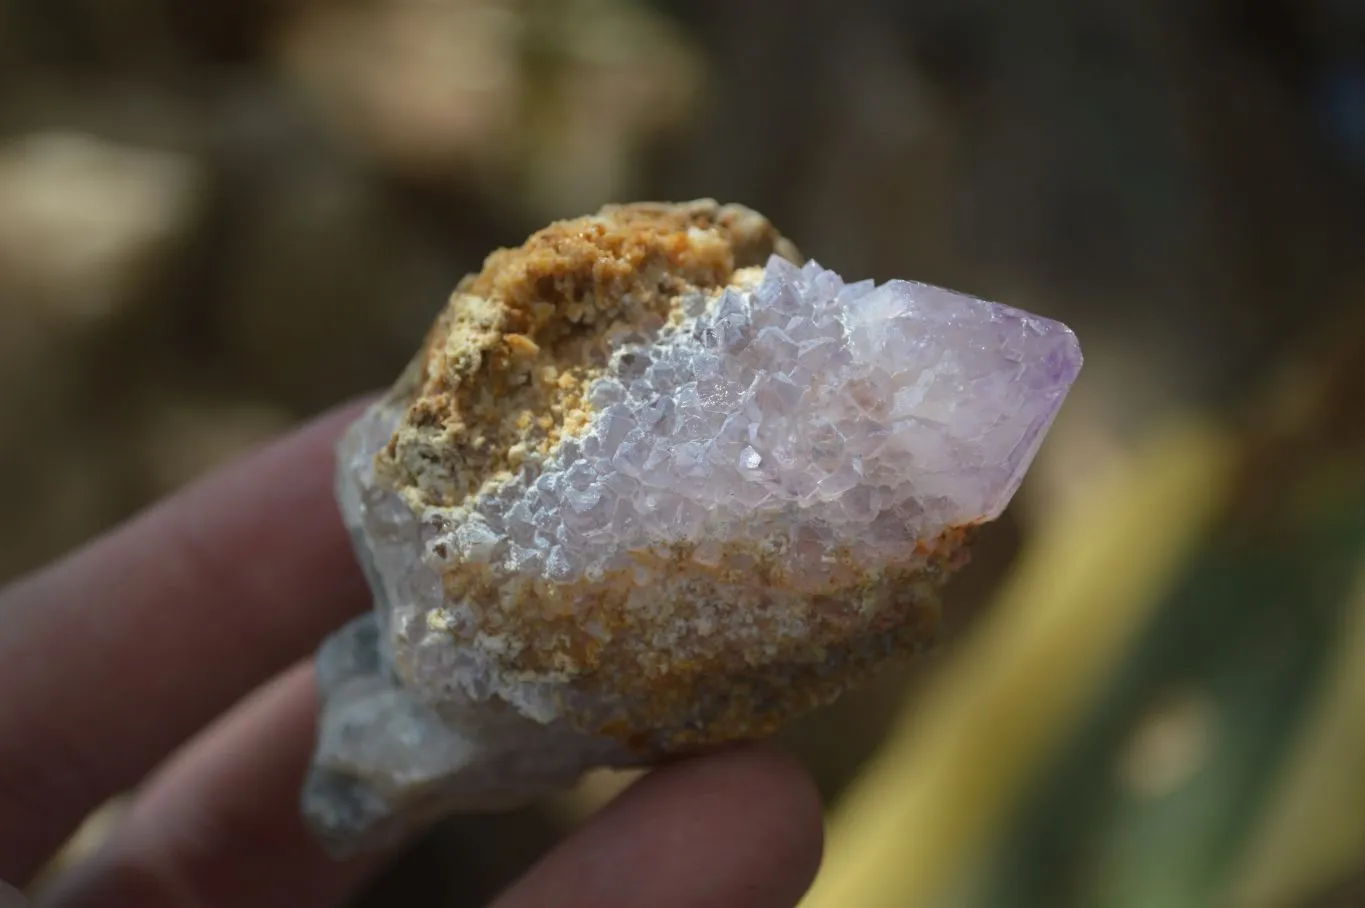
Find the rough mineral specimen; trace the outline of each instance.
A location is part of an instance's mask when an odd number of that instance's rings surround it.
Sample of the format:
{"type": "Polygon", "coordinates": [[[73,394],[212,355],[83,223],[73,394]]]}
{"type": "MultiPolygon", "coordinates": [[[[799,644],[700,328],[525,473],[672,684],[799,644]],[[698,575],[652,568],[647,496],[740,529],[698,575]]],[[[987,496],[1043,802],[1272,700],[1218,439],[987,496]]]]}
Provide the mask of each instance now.
{"type": "Polygon", "coordinates": [[[633,764],[688,748],[765,734],[798,713],[829,701],[885,660],[929,646],[937,624],[936,588],[962,562],[970,528],[997,516],[1010,500],[1081,364],[1076,337],[1056,322],[942,289],[906,281],[850,283],[800,256],[763,217],[746,208],[704,202],[608,207],[594,216],[551,225],[518,249],[498,251],[460,285],[398,385],[353,426],[340,445],[339,500],[377,599],[376,610],[324,644],[317,669],[324,699],[316,758],[304,794],[305,813],[321,837],[340,851],[363,845],[399,824],[441,811],[506,809],[571,782],[588,766],[633,764]]]}

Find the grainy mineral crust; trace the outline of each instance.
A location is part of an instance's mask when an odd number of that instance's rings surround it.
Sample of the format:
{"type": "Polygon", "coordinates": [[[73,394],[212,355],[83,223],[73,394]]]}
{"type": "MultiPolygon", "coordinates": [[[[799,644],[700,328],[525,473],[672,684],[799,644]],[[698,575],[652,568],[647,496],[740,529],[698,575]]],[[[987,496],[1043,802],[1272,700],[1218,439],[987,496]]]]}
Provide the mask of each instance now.
{"type": "Polygon", "coordinates": [[[338,499],[376,596],[376,612],[330,639],[318,659],[324,707],[304,809],[318,833],[340,851],[363,845],[407,821],[448,810],[505,809],[570,783],[588,766],[639,763],[688,748],[767,734],[787,719],[831,700],[885,662],[929,647],[938,622],[937,588],[963,561],[971,528],[998,515],[1013,494],[1081,364],[1076,338],[1059,323],[941,289],[902,281],[849,283],[801,256],[760,214],[706,201],[606,207],[596,215],[551,225],[516,249],[498,251],[458,287],[413,362],[389,394],[353,425],[339,446],[338,499]]]}

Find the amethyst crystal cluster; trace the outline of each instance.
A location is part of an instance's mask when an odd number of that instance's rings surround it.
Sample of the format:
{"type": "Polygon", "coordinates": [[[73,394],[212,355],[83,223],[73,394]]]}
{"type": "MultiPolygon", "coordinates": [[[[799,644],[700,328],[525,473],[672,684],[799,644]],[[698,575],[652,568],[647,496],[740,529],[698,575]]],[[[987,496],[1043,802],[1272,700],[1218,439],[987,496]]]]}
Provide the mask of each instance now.
{"type": "Polygon", "coordinates": [[[1075,336],[1058,322],[940,288],[904,281],[851,283],[801,256],[761,216],[742,207],[703,203],[622,206],[548,228],[463,282],[408,373],[347,434],[340,446],[339,499],[376,596],[376,611],[328,641],[318,663],[324,706],[304,810],[321,836],[343,850],[411,821],[440,811],[504,809],[570,783],[588,766],[637,764],[687,748],[766,733],[792,716],[828,701],[890,658],[922,650],[934,639],[938,586],[961,563],[971,528],[998,516],[1017,488],[1082,363],[1075,336]]]}

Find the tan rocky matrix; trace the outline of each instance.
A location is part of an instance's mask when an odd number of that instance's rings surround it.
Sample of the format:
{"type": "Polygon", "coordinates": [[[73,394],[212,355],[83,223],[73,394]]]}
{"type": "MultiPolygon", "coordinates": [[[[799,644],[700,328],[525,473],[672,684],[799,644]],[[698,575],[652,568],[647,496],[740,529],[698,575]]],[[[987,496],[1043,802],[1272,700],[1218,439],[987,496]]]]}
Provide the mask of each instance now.
{"type": "Polygon", "coordinates": [[[938,621],[937,587],[961,561],[970,527],[997,516],[1013,493],[1081,363],[1074,336],[1058,323],[940,289],[901,281],[848,283],[799,255],[763,217],[743,207],[703,202],[620,206],[548,227],[517,249],[498,251],[458,288],[396,388],[352,427],[340,446],[339,499],[377,598],[375,614],[337,633],[319,655],[323,716],[304,808],[319,834],[340,849],[355,847],[410,818],[445,810],[504,809],[569,783],[591,765],[626,765],[691,747],[766,734],[791,717],[830,700],[889,658],[928,647],[938,621]]]}

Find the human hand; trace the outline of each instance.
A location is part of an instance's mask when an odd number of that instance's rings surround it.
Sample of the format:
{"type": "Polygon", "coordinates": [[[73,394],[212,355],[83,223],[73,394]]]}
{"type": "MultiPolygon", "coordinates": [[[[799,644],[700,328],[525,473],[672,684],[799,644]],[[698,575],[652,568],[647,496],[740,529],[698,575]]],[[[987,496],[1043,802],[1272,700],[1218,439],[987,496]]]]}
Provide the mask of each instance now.
{"type": "MultiPolygon", "coordinates": [[[[23,884],[96,804],[136,784],[139,793],[102,850],[56,882],[42,903],[58,907],[322,906],[341,903],[375,871],[382,855],[334,863],[314,844],[299,815],[298,792],[313,742],[316,695],[307,656],[325,634],[368,607],[368,594],[332,501],[332,443],[358,411],[353,407],[331,414],[158,506],[49,568],[0,591],[0,879],[23,884]]],[[[643,779],[545,858],[496,903],[498,908],[638,906],[787,906],[796,904],[814,874],[820,852],[820,808],[812,785],[795,763],[763,747],[747,747],[672,764],[643,779]]]]}

